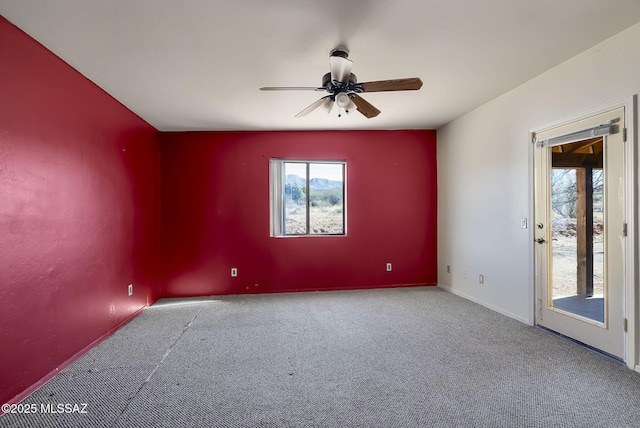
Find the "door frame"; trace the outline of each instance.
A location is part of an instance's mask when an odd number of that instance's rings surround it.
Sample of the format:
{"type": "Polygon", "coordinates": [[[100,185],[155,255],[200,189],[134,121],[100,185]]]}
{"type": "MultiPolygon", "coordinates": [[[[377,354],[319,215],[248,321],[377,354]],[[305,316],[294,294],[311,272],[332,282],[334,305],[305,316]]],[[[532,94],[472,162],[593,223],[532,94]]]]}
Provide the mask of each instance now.
{"type": "Polygon", "coordinates": [[[533,219],[535,219],[535,182],[534,169],[535,147],[534,138],[535,134],[565,125],[619,108],[624,106],[625,116],[626,136],[624,150],[625,210],[625,216],[627,224],[627,237],[624,250],[624,287],[623,296],[624,300],[623,317],[627,319],[627,330],[624,336],[625,347],[624,358],[626,365],[630,368],[640,372],[640,354],[638,334],[640,330],[637,324],[640,318],[640,304],[637,300],[639,295],[638,286],[637,246],[638,204],[637,196],[639,175],[637,171],[638,164],[637,159],[636,113],[637,95],[632,96],[585,112],[534,128],[529,131],[529,187],[530,203],[529,216],[532,220],[529,230],[530,290],[530,318],[532,326],[537,324],[536,300],[538,293],[536,282],[535,249],[533,219]]]}

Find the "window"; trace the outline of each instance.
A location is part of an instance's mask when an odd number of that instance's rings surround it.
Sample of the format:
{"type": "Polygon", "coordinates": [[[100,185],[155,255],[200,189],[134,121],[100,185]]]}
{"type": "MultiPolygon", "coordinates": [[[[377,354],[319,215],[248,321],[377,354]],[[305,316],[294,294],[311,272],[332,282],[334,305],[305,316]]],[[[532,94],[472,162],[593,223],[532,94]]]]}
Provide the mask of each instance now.
{"type": "Polygon", "coordinates": [[[310,161],[271,159],[270,169],[271,236],[312,235],[345,235],[345,161],[310,161]]]}

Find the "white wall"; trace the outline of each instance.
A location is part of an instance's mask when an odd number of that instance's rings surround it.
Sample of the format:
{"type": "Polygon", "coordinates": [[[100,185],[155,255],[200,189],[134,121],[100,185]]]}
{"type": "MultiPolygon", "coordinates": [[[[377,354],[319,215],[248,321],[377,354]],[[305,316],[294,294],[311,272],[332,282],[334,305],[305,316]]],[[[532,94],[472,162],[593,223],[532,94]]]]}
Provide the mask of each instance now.
{"type": "Polygon", "coordinates": [[[571,117],[622,100],[640,92],[640,23],[632,27],[467,114],[438,130],[439,241],[438,264],[440,286],[526,323],[533,323],[533,306],[532,163],[529,138],[529,132],[544,125],[571,117]],[[520,229],[520,219],[527,217],[529,229],[520,229]],[[478,274],[485,275],[485,284],[478,283],[478,274]],[[451,273],[447,273],[447,265],[451,265],[451,273]]]}

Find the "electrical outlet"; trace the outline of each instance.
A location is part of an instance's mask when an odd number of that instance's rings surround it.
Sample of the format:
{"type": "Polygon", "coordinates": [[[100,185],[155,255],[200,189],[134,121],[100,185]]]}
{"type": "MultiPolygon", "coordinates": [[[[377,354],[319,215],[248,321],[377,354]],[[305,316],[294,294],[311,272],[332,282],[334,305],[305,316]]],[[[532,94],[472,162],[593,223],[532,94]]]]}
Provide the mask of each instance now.
{"type": "Polygon", "coordinates": [[[466,280],[468,277],[468,271],[464,271],[463,276],[464,279],[466,280]]]}
{"type": "Polygon", "coordinates": [[[447,273],[451,273],[451,266],[449,265],[446,266],[446,271],[447,273]]]}
{"type": "Polygon", "coordinates": [[[484,284],[484,275],[480,274],[479,277],[479,282],[480,284],[484,284]]]}
{"type": "Polygon", "coordinates": [[[520,228],[521,227],[523,229],[527,229],[527,218],[521,218],[520,228]]]}
{"type": "Polygon", "coordinates": [[[386,263],[386,271],[390,272],[391,270],[392,272],[392,263],[386,263]]]}
{"type": "Polygon", "coordinates": [[[234,267],[235,268],[231,268],[231,276],[233,277],[237,277],[238,275],[238,269],[234,267]]]}
{"type": "Polygon", "coordinates": [[[129,284],[128,287],[128,296],[132,296],[133,292],[133,284],[129,284]]]}

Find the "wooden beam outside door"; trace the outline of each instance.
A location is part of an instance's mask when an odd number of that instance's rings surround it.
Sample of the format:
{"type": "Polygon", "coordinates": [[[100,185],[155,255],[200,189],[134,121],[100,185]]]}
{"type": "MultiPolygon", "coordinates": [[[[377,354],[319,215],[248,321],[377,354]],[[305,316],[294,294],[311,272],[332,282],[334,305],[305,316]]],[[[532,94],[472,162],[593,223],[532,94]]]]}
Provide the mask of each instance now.
{"type": "Polygon", "coordinates": [[[590,165],[585,167],[576,169],[576,190],[577,194],[576,209],[577,257],[577,294],[589,297],[593,296],[593,185],[593,169],[590,165]]]}

